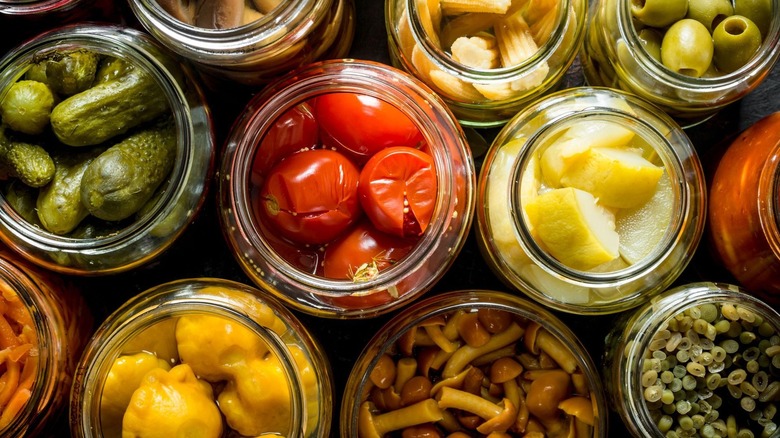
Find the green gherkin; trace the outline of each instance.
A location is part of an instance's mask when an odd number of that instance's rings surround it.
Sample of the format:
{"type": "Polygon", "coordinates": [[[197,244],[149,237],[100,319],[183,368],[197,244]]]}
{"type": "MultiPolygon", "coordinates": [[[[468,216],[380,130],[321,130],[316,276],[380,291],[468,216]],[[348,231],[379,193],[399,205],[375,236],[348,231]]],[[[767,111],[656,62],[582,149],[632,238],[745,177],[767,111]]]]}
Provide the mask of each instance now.
{"type": "Polygon", "coordinates": [[[46,84],[31,80],[21,80],[11,85],[0,103],[0,114],[4,124],[16,131],[32,135],[41,134],[48,125],[51,112],[56,100],[55,96],[46,84]]]}
{"type": "Polygon", "coordinates": [[[3,124],[0,128],[0,175],[4,178],[17,178],[26,185],[33,187],[40,187],[46,184],[53,178],[55,170],[54,163],[48,152],[41,146],[29,143],[16,141],[5,136],[5,128],[3,124]]]}
{"type": "Polygon", "coordinates": [[[58,51],[46,54],[31,65],[26,75],[27,79],[37,80],[46,84],[55,92],[65,95],[72,95],[90,88],[93,83],[101,56],[97,53],[84,49],[69,51],[58,51]]]}

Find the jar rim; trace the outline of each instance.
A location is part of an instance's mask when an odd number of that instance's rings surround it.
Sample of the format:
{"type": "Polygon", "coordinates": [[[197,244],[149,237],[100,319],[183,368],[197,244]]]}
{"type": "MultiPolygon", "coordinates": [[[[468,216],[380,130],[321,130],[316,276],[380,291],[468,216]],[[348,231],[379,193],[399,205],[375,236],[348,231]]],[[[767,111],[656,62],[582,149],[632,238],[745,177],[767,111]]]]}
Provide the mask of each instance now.
{"type": "MultiPolygon", "coordinates": [[[[761,168],[759,176],[758,185],[757,203],[759,224],[768,243],[771,250],[776,258],[780,258],[780,137],[778,137],[775,145],[771,147],[767,160],[761,168]]],[[[780,114],[773,116],[780,117],[780,114]]]]}

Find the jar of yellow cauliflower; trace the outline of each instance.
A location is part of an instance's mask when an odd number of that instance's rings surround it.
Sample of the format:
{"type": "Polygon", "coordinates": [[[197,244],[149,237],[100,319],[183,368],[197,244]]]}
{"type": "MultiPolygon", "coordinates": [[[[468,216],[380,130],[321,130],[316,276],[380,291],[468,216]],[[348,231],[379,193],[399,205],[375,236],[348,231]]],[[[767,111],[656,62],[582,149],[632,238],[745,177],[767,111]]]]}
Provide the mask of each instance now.
{"type": "Polygon", "coordinates": [[[475,127],[497,126],[506,122],[522,108],[561,85],[566,72],[575,60],[583,39],[587,5],[586,0],[387,0],[384,5],[391,60],[394,65],[411,73],[423,81],[442,97],[462,124],[475,127]]]}
{"type": "Polygon", "coordinates": [[[618,312],[638,305],[669,286],[681,273],[690,260],[703,232],[705,209],[704,177],[696,152],[687,136],[671,118],[646,101],[623,92],[597,88],[573,88],[549,96],[521,112],[498,134],[485,158],[478,184],[477,235],[481,250],[487,262],[507,285],[552,308],[578,314],[600,314],[618,312]]]}
{"type": "Polygon", "coordinates": [[[307,329],[283,306],[260,290],[231,281],[219,279],[186,279],[160,285],[140,294],[126,303],[104,321],[87,347],[78,368],[70,402],[70,428],[73,437],[114,437],[191,436],[196,431],[200,437],[253,436],[319,437],[328,435],[331,426],[332,378],[327,358],[307,329]]]}

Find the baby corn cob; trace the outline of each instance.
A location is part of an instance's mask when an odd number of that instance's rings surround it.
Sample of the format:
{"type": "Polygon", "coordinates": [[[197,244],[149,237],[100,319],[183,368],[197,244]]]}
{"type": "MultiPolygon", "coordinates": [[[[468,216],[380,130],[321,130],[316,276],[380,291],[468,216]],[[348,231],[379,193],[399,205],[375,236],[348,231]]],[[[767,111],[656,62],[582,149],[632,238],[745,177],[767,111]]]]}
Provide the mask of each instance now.
{"type": "Polygon", "coordinates": [[[532,37],[538,46],[541,46],[548,41],[550,35],[555,27],[558,10],[557,4],[553,8],[548,11],[538,20],[529,26],[532,37]]]}
{"type": "Polygon", "coordinates": [[[429,39],[438,47],[440,47],[438,28],[439,26],[434,24],[432,15],[429,6],[429,0],[417,0],[417,7],[419,16],[419,20],[429,39]]]}
{"type": "Polygon", "coordinates": [[[442,28],[440,35],[440,41],[443,49],[448,50],[456,39],[461,37],[474,35],[492,28],[494,24],[503,16],[499,14],[481,13],[468,13],[457,17],[446,23],[442,28]]]}
{"type": "Polygon", "coordinates": [[[521,13],[517,12],[499,21],[494,28],[495,33],[501,55],[502,65],[506,67],[518,65],[527,60],[537,52],[538,47],[531,34],[529,27],[521,13]]]}
{"type": "Polygon", "coordinates": [[[433,84],[446,96],[452,100],[467,102],[477,102],[486,100],[482,94],[475,89],[474,85],[461,80],[458,78],[440,70],[436,69],[430,71],[430,77],[433,84]]]}
{"type": "Polygon", "coordinates": [[[442,13],[446,15],[454,15],[473,12],[488,13],[502,14],[506,13],[511,4],[511,0],[441,0],[441,5],[442,13]]]}
{"type": "Polygon", "coordinates": [[[500,56],[496,42],[495,37],[488,34],[478,36],[458,38],[452,45],[451,53],[454,60],[462,64],[472,68],[487,69],[492,69],[500,66],[500,56]]]}

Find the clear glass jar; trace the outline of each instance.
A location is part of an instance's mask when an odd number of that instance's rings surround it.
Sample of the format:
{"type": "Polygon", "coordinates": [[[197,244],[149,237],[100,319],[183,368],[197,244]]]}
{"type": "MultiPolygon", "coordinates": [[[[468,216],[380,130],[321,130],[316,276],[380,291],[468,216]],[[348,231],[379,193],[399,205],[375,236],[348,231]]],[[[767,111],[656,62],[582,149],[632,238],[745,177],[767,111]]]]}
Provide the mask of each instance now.
{"type": "Polygon", "coordinates": [[[14,330],[18,345],[10,345],[6,337],[8,333],[4,329],[3,352],[3,407],[0,411],[0,434],[5,437],[18,437],[43,435],[47,432],[54,433],[54,426],[64,417],[73,376],[78,360],[92,332],[92,316],[83,298],[73,285],[52,273],[38,268],[21,259],[6,248],[0,248],[0,285],[3,291],[1,300],[3,305],[2,318],[5,328],[14,330]],[[6,375],[15,375],[17,382],[12,392],[8,392],[14,378],[6,375]],[[19,411],[11,412],[9,406],[16,406],[19,411]],[[19,358],[12,360],[13,355],[19,358]]]}
{"type": "Polygon", "coordinates": [[[772,9],[770,26],[756,55],[742,67],[728,74],[697,77],[688,76],[674,72],[655,60],[644,46],[645,39],[640,37],[632,19],[632,2],[625,0],[604,0],[591,3],[591,19],[587,30],[582,52],[583,68],[588,85],[617,88],[633,93],[652,102],[671,115],[684,127],[692,126],[708,118],[727,105],[737,101],[758,86],[780,57],[780,0],[768,0],[772,9]]]}
{"type": "Polygon", "coordinates": [[[371,436],[370,425],[380,428],[378,436],[401,430],[410,436],[444,436],[467,427],[471,436],[486,436],[490,433],[483,426],[488,421],[467,419],[475,414],[457,414],[455,409],[468,410],[486,402],[501,411],[514,413],[508,424],[492,431],[516,436],[539,429],[564,436],[607,436],[608,411],[599,373],[587,351],[575,335],[563,322],[539,305],[503,292],[480,290],[465,290],[444,293],[427,298],[403,310],[386,323],[367,344],[356,361],[347,381],[341,408],[340,423],[341,437],[371,436]],[[482,379],[489,383],[491,396],[481,402],[468,401],[467,405],[452,406],[445,392],[460,395],[465,399],[481,398],[489,391],[482,379]],[[422,434],[422,428],[416,435],[410,430],[423,423],[434,423],[440,428],[438,434],[422,434]],[[392,416],[406,418],[399,422],[379,420],[388,411],[392,416]],[[537,395],[542,387],[547,388],[550,398],[541,402],[537,395]],[[555,377],[551,381],[540,377],[546,372],[555,377]],[[476,379],[477,386],[467,383],[476,379]]]}
{"type": "Polygon", "coordinates": [[[739,135],[719,158],[710,184],[708,216],[708,236],[715,257],[737,280],[740,284],[752,292],[758,294],[765,300],[776,305],[780,304],[780,227],[778,223],[780,204],[779,200],[780,169],[777,162],[780,157],[780,113],[774,113],[764,117],[739,135]]]}
{"type": "MultiPolygon", "coordinates": [[[[671,118],[644,100],[617,90],[594,88],[573,88],[550,95],[520,113],[498,134],[486,155],[478,183],[477,240],[486,262],[507,285],[552,308],[577,314],[602,314],[622,311],[640,304],[668,287],[681,273],[691,259],[703,233],[706,195],[701,164],[690,140],[671,118]],[[616,153],[625,154],[634,151],[642,158],[630,158],[655,172],[656,180],[647,180],[623,167],[606,167],[616,153]],[[577,217],[589,225],[588,218],[599,217],[599,226],[592,226],[593,234],[587,234],[570,219],[577,217]],[[582,235],[600,239],[604,246],[595,252],[582,235]],[[554,169],[565,162],[569,173],[564,177],[554,169]],[[587,205],[593,205],[591,215],[575,215],[587,205]],[[588,249],[586,258],[576,259],[580,249],[588,249]],[[620,169],[607,177],[604,169],[620,169]],[[564,229],[571,232],[567,234],[555,234],[564,229]],[[554,161],[561,156],[571,161],[554,161]],[[576,148],[566,150],[573,141],[576,148]],[[608,256],[601,259],[602,248],[608,256]]],[[[627,163],[626,155],[618,155],[614,162],[627,163]]]]}
{"type": "MultiPolygon", "coordinates": [[[[200,384],[207,382],[212,399],[198,405],[190,404],[187,391],[158,375],[159,382],[168,382],[170,393],[181,394],[189,403],[178,407],[202,406],[188,415],[204,420],[198,425],[204,432],[215,427],[209,421],[214,411],[223,432],[220,436],[254,436],[266,434],[307,437],[328,436],[331,425],[333,391],[330,366],[325,353],[309,332],[291,312],[263,291],[230,280],[203,278],[178,280],[154,287],[129,300],[103,322],[88,345],[78,366],[70,402],[70,429],[73,437],[120,436],[123,419],[125,427],[167,427],[171,437],[188,426],[185,422],[177,423],[172,418],[188,418],[170,405],[155,405],[156,410],[144,408],[143,397],[152,382],[143,376],[164,372],[172,376],[183,369],[196,376],[200,384]],[[158,424],[148,419],[155,414],[171,419],[158,424]],[[146,366],[140,357],[152,358],[154,365],[146,366]]],[[[170,402],[165,394],[159,394],[163,402],[170,402]]]]}
{"type": "MultiPolygon", "coordinates": [[[[98,220],[90,215],[70,231],[43,227],[35,210],[38,191],[23,187],[11,195],[11,184],[7,184],[0,199],[0,240],[36,264],[60,272],[79,275],[106,274],[128,270],[149,261],[167,249],[194,219],[204,201],[207,185],[214,170],[214,137],[211,117],[202,93],[188,68],[174,60],[148,36],[138,31],[120,26],[89,24],[67,26],[44,34],[10,52],[0,63],[0,89],[7,90],[20,79],[36,60],[58,55],[59,51],[85,49],[106,57],[118,57],[128,61],[152,77],[164,95],[175,125],[176,149],[172,168],[155,193],[140,211],[123,220],[98,220]],[[12,204],[11,199],[20,202],[12,204]]],[[[74,151],[54,140],[40,137],[31,137],[40,140],[48,151],[74,151]]],[[[117,136],[106,140],[105,145],[117,144],[123,137],[117,136]]],[[[80,126],[88,126],[86,118],[89,112],[85,112],[80,126]]],[[[80,146],[79,151],[88,150],[90,146],[80,146]]],[[[140,104],[145,109],[148,101],[140,104]]]]}
{"type": "MultiPolygon", "coordinates": [[[[320,316],[346,318],[372,317],[391,310],[414,299],[429,289],[444,275],[464,244],[473,215],[475,174],[473,160],[463,132],[445,105],[414,78],[391,67],[368,61],[336,60],[316,63],[295,72],[273,84],[252,100],[234,124],[225,146],[219,173],[219,216],[224,234],[243,271],[256,283],[299,310],[320,316]],[[365,276],[349,275],[328,278],[320,272],[327,248],[333,241],[304,247],[293,245],[271,230],[254,207],[263,179],[271,173],[255,170],[257,161],[279,153],[276,149],[261,146],[267,135],[272,139],[285,138],[287,134],[274,133],[280,126],[296,128],[284,115],[323,96],[349,95],[357,94],[392,109],[396,116],[415,126],[424,150],[432,158],[437,191],[429,196],[432,206],[429,224],[402,259],[391,261],[386,269],[367,271],[365,276]]],[[[379,257],[384,260],[383,252],[364,260],[366,267],[375,267],[379,257]]],[[[371,134],[373,126],[362,126],[356,119],[355,127],[371,134]]],[[[342,147],[329,144],[328,148],[346,153],[342,147]]],[[[363,273],[359,262],[352,269],[363,273]]],[[[323,139],[313,139],[318,149],[323,139]]],[[[309,109],[298,114],[305,119],[309,109]]],[[[402,242],[396,236],[392,242],[402,242]]]]}
{"type": "Polygon", "coordinates": [[[582,43],[587,9],[587,0],[568,0],[560,2],[524,2],[519,11],[510,8],[497,19],[498,14],[485,14],[470,12],[463,15],[456,11],[449,13],[436,2],[436,10],[428,10],[430,2],[419,2],[415,0],[387,0],[385,4],[385,20],[389,41],[390,57],[393,65],[411,73],[423,81],[440,95],[463,125],[474,127],[488,127],[502,125],[524,107],[560,86],[569,67],[573,64],[582,43]],[[459,37],[485,38],[485,31],[491,31],[497,38],[487,37],[488,42],[479,44],[490,48],[487,57],[502,62],[492,61],[487,64],[469,61],[467,55],[460,57],[452,53],[453,42],[459,37]],[[532,8],[545,5],[553,7],[548,10],[537,10],[532,8]],[[521,53],[514,53],[519,47],[526,47],[521,53]],[[499,35],[504,38],[496,43],[499,35]]]}
{"type": "Polygon", "coordinates": [[[732,415],[736,425],[729,434],[734,435],[743,428],[752,428],[753,436],[776,437],[779,432],[768,425],[777,423],[777,415],[762,420],[763,408],[774,402],[761,398],[769,386],[777,386],[778,362],[767,355],[766,348],[777,345],[780,316],[777,311],[737,286],[704,282],[683,285],[665,292],[632,313],[622,316],[606,339],[606,349],[603,366],[605,386],[611,407],[618,412],[631,433],[636,437],[665,437],[668,429],[677,429],[677,418],[703,416],[703,423],[696,428],[700,433],[704,423],[726,435],[725,429],[732,415]],[[680,326],[705,319],[715,318],[700,326],[711,326],[714,334],[695,337],[697,330],[682,330],[680,326]],[[652,403],[658,395],[657,389],[674,393],[692,391],[692,401],[685,397],[662,398],[652,403]],[[718,360],[710,362],[706,369],[697,367],[694,353],[713,356],[718,360]],[[679,401],[683,411],[670,413],[663,406],[673,405],[676,409],[679,401]],[[694,377],[695,373],[703,375],[687,381],[681,390],[679,385],[685,377],[694,377]],[[747,388],[738,394],[729,390],[730,386],[747,388]],[[742,377],[749,387],[733,380],[747,370],[742,377]],[[758,386],[752,386],[758,373],[762,380],[758,386]],[[687,410],[694,404],[699,407],[699,412],[687,410]],[[730,326],[734,326],[735,333],[729,333],[730,326]],[[719,327],[718,320],[724,326],[725,332],[719,327]],[[747,365],[751,360],[759,363],[747,365]],[[665,414],[669,419],[660,420],[665,414]],[[744,360],[735,356],[747,356],[744,360]],[[743,397],[753,401],[742,401],[743,397]]]}
{"type": "Polygon", "coordinates": [[[132,0],[129,4],[133,12],[145,28],[156,38],[173,51],[194,63],[209,82],[222,79],[250,86],[263,86],[271,80],[305,64],[322,59],[340,58],[346,56],[351,46],[355,29],[355,15],[353,0],[306,0],[284,1],[259,19],[235,28],[217,29],[202,28],[176,19],[162,8],[157,0],[132,0]]]}

